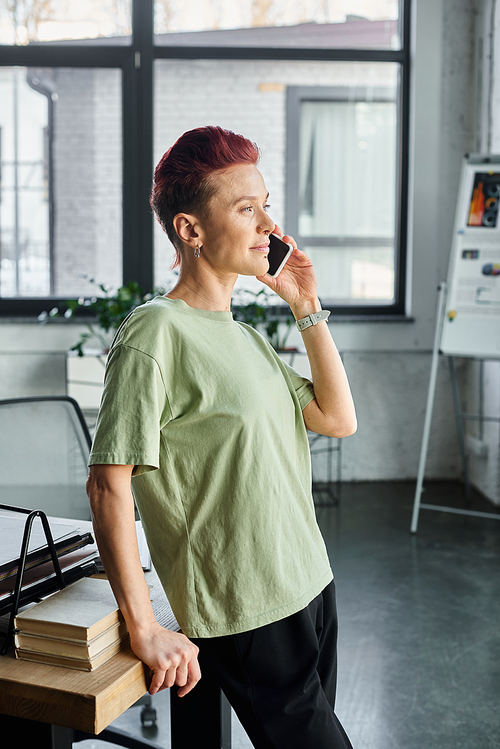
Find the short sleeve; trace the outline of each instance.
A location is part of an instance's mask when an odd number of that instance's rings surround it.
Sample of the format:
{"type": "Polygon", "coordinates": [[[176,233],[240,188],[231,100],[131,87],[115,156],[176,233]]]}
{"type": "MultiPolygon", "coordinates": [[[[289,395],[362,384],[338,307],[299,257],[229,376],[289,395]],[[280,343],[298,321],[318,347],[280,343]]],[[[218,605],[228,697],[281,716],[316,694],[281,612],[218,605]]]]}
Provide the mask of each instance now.
{"type": "Polygon", "coordinates": [[[291,366],[282,360],[280,360],[284,369],[291,381],[294,390],[298,398],[301,410],[303,410],[315,397],[313,383],[307,378],[302,376],[291,366]]]}
{"type": "Polygon", "coordinates": [[[91,452],[88,465],[107,464],[134,465],[133,476],[160,468],[160,430],[172,418],[164,384],[158,364],[153,357],[135,348],[121,344],[111,350],[107,363],[104,388],[91,452]]]}

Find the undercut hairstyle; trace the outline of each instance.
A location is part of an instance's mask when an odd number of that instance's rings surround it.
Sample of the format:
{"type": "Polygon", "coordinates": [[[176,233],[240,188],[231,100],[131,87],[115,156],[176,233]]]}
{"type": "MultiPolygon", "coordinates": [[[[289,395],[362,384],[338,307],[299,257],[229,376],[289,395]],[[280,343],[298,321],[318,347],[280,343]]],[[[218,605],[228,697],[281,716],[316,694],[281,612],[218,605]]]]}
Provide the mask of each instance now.
{"type": "Polygon", "coordinates": [[[173,226],[173,219],[179,213],[190,213],[206,216],[208,204],[216,191],[216,185],[209,179],[215,172],[240,164],[258,164],[259,152],[257,145],[241,135],[217,126],[205,126],[185,132],[163,156],[155,168],[153,183],[150,196],[150,204],[153,209],[157,219],[176,249],[176,256],[171,267],[175,269],[180,263],[180,250],[182,242],[173,226]]]}

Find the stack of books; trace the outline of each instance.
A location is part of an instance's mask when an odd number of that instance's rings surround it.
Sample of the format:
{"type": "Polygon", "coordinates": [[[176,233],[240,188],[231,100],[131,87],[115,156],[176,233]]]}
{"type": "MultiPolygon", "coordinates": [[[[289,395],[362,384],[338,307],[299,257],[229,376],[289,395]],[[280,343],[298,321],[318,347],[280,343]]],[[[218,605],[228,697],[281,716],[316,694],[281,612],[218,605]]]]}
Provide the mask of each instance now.
{"type": "Polygon", "coordinates": [[[85,671],[94,670],[129,644],[127,628],[107,580],[96,578],[83,578],[17,615],[15,619],[15,655],[19,659],[85,671]]]}

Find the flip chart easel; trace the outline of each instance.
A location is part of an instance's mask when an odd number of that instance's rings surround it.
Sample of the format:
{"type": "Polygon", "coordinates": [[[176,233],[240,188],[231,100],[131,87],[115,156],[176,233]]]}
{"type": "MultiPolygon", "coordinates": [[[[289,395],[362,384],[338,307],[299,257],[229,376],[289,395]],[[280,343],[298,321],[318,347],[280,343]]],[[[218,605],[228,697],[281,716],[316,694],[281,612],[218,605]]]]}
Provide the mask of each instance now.
{"type": "Polygon", "coordinates": [[[470,504],[470,489],[465,442],[464,420],[500,421],[500,417],[464,414],[461,410],[454,356],[484,359],[500,359],[500,155],[466,155],[463,160],[447,282],[442,282],[438,288],[436,323],[428,394],[411,527],[411,532],[416,534],[420,509],[435,510],[499,520],[499,514],[421,503],[421,499],[431,427],[439,358],[440,354],[448,356],[452,392],[464,477],[466,499],[470,504]]]}

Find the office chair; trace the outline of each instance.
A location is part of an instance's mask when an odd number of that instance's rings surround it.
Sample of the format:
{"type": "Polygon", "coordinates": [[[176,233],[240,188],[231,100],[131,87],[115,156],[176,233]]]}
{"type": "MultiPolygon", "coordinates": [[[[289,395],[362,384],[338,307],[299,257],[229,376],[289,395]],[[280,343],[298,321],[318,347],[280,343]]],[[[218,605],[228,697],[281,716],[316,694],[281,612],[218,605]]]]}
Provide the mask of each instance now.
{"type": "Polygon", "coordinates": [[[0,490],[3,503],[17,506],[43,510],[48,515],[83,520],[91,520],[89,503],[85,491],[88,455],[90,451],[91,439],[82,413],[76,401],[65,396],[9,399],[0,401],[0,435],[2,460],[0,464],[0,490]]]}
{"type": "MultiPolygon", "coordinates": [[[[41,509],[49,516],[61,517],[80,520],[91,520],[90,508],[85,489],[88,459],[91,446],[91,437],[80,407],[74,399],[66,396],[43,396],[0,400],[0,503],[33,509],[41,509]]],[[[117,729],[109,728],[99,734],[99,739],[133,749],[142,749],[155,746],[152,742],[132,737],[117,729]]],[[[141,718],[142,725],[156,724],[156,711],[152,708],[150,695],[146,695],[134,705],[142,705],[141,718]]],[[[75,742],[95,737],[75,730],[75,742]]]]}

